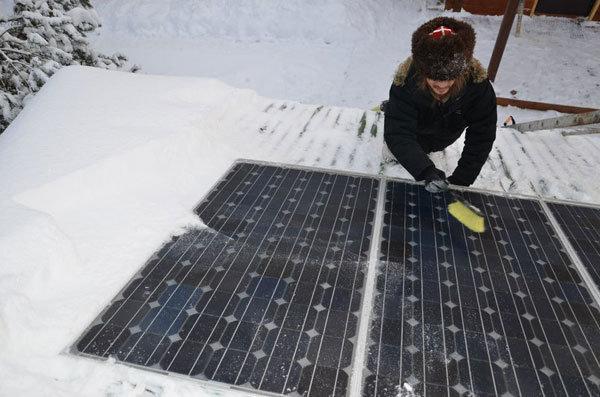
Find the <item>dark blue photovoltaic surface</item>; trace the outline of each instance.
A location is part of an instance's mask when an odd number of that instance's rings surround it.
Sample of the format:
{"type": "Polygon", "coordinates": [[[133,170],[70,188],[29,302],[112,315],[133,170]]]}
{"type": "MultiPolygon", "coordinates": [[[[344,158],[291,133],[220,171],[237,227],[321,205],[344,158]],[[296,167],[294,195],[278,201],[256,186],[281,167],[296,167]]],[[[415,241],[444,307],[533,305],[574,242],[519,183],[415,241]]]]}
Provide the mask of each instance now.
{"type": "MultiPolygon", "coordinates": [[[[74,345],[73,350],[80,355],[114,359],[144,368],[224,383],[249,391],[306,396],[348,396],[351,376],[360,377],[363,396],[397,397],[410,386],[417,396],[600,396],[600,314],[568,253],[538,201],[469,192],[464,195],[484,212],[488,230],[480,234],[470,232],[447,213],[450,195],[426,193],[422,185],[297,168],[238,162],[194,210],[208,228],[193,229],[171,239],[158,250],[74,345]],[[371,287],[376,279],[372,307],[363,307],[363,296],[371,287]],[[376,214],[378,191],[385,187],[383,210],[376,214]],[[370,248],[378,260],[367,273],[370,248]],[[366,358],[355,355],[358,345],[367,347],[366,358]],[[370,242],[375,233],[381,232],[381,240],[370,242]]],[[[600,220],[599,209],[559,204],[547,204],[595,281],[600,282],[600,220]]]]}
{"type": "Polygon", "coordinates": [[[581,261],[597,286],[600,287],[600,208],[596,208],[566,204],[548,203],[548,206],[552,212],[555,218],[566,235],[581,261]]]}
{"type": "Polygon", "coordinates": [[[189,231],[172,239],[158,251],[76,344],[75,349],[81,354],[103,357],[115,357],[118,361],[225,383],[249,389],[284,394],[297,393],[311,396],[346,395],[356,333],[374,212],[379,183],[377,179],[245,163],[236,165],[198,207],[196,212],[209,228],[189,231]]]}
{"type": "Polygon", "coordinates": [[[397,396],[398,386],[408,382],[418,395],[429,396],[456,395],[510,395],[514,396],[563,395],[577,396],[600,395],[600,316],[578,274],[551,226],[539,203],[534,201],[471,193],[466,196],[485,213],[488,231],[481,234],[471,233],[447,214],[448,195],[430,195],[420,186],[398,182],[388,182],[377,286],[364,391],[364,396],[397,396]]]}

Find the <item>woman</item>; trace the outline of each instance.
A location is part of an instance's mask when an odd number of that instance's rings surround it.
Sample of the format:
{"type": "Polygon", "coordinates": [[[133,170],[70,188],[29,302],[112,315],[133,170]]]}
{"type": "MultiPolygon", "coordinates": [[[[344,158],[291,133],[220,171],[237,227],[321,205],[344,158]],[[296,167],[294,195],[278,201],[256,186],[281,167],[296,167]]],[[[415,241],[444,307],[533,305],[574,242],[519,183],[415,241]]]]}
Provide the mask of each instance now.
{"type": "Polygon", "coordinates": [[[384,138],[389,149],[399,162],[417,180],[424,180],[426,189],[432,193],[448,190],[448,183],[464,186],[469,186],[475,181],[490,152],[495,139],[497,115],[496,110],[496,97],[484,67],[474,58],[475,32],[469,24],[449,17],[439,17],[425,23],[414,32],[412,38],[412,55],[398,67],[385,111],[384,138]],[[456,168],[447,180],[444,171],[437,168],[427,155],[431,152],[441,151],[459,138],[466,129],[465,142],[463,152],[456,168]]]}

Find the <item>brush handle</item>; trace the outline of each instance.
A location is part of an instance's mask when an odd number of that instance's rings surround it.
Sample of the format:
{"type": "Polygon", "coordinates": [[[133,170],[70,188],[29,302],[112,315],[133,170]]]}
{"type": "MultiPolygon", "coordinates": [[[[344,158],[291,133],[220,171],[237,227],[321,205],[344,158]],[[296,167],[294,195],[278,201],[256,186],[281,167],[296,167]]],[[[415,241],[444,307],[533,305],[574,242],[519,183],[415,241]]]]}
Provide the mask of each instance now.
{"type": "Polygon", "coordinates": [[[473,211],[476,215],[481,216],[483,217],[484,215],[482,211],[480,209],[473,205],[469,202],[461,195],[451,190],[446,191],[455,199],[463,204],[468,208],[473,211]]]}

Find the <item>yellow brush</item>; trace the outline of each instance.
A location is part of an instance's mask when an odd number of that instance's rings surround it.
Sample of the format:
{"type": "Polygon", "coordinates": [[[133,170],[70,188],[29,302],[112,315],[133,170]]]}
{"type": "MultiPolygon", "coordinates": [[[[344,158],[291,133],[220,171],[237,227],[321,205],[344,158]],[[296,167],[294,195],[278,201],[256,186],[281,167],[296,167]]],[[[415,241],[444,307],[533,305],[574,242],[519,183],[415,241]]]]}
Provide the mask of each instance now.
{"type": "Polygon", "coordinates": [[[479,209],[468,202],[461,196],[454,192],[449,192],[453,197],[456,200],[448,206],[448,212],[466,227],[474,232],[481,233],[485,231],[485,223],[483,213],[479,209]]]}

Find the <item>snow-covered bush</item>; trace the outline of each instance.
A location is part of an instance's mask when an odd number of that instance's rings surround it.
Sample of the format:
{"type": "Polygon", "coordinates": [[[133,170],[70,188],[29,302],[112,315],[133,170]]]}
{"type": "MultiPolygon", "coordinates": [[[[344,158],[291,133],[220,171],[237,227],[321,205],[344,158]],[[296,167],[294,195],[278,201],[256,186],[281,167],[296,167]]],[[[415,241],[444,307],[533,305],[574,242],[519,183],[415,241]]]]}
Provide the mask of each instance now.
{"type": "Polygon", "coordinates": [[[22,108],[27,97],[38,91],[51,75],[63,66],[72,65],[82,65],[98,67],[106,69],[116,69],[122,67],[127,58],[123,54],[104,55],[91,48],[85,34],[100,26],[99,18],[89,0],[14,0],[13,16],[0,15],[0,133],[6,128],[22,108]]]}

